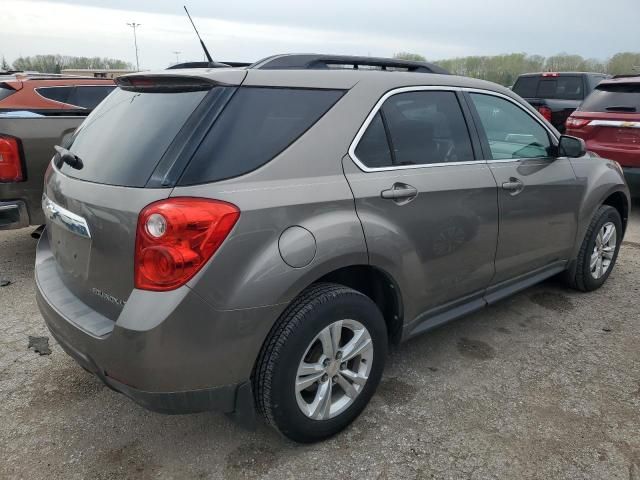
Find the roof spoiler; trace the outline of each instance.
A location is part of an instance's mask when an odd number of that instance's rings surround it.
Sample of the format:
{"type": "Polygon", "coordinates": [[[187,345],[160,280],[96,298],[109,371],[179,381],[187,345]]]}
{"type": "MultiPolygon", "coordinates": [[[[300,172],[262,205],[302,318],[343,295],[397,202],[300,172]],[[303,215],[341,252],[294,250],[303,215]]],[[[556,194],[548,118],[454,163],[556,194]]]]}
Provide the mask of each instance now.
{"type": "Polygon", "coordinates": [[[398,70],[423,73],[449,74],[449,72],[441,67],[431,63],[388,58],[357,56],[311,54],[283,54],[264,58],[248,67],[252,69],[291,69],[314,70],[337,68],[353,69],[357,70],[376,69],[387,71],[394,71],[398,70]]]}
{"type": "Polygon", "coordinates": [[[137,75],[132,75],[122,76],[115,79],[117,86],[124,90],[131,91],[155,93],[170,92],[185,92],[209,90],[218,84],[214,81],[198,77],[191,77],[179,75],[137,75]]]}

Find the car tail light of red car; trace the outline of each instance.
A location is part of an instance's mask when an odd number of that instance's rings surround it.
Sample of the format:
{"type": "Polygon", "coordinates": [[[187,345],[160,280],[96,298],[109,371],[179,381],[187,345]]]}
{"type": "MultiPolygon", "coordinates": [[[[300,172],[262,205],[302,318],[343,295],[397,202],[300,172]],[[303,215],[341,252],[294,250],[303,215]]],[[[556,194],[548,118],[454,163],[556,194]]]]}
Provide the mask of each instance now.
{"type": "Polygon", "coordinates": [[[574,117],[569,116],[571,117],[568,117],[565,123],[565,127],[568,129],[580,129],[586,126],[590,123],[591,119],[586,119],[574,117]]]}
{"type": "Polygon", "coordinates": [[[545,106],[540,106],[542,107],[538,107],[538,110],[543,117],[548,121],[550,122],[552,118],[552,112],[550,108],[545,106]]]}
{"type": "Polygon", "coordinates": [[[20,146],[17,139],[10,137],[0,136],[0,182],[18,182],[24,180],[20,151],[20,146]]]}
{"type": "Polygon", "coordinates": [[[233,204],[215,200],[184,197],[186,198],[173,198],[150,204],[139,214],[136,238],[135,259],[135,287],[142,290],[165,291],[172,290],[183,285],[196,274],[218,249],[230,232],[240,216],[240,210],[233,204]]]}

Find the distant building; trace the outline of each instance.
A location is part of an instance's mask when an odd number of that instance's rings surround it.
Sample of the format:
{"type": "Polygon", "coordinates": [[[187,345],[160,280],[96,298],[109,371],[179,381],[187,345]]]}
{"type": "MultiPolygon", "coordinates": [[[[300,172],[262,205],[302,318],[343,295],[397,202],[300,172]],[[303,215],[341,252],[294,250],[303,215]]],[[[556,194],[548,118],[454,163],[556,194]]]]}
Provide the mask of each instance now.
{"type": "Polygon", "coordinates": [[[123,69],[63,69],[60,74],[67,75],[74,75],[78,76],[113,79],[126,74],[135,72],[135,70],[123,69]]]}

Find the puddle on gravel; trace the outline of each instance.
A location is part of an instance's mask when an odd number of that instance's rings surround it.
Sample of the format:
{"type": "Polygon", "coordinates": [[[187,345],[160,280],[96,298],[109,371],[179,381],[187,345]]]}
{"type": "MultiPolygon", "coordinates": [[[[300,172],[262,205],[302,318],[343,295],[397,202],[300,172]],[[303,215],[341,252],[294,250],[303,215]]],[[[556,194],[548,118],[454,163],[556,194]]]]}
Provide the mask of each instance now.
{"type": "Polygon", "coordinates": [[[276,450],[269,446],[256,443],[249,443],[240,445],[229,453],[226,459],[225,474],[225,478],[234,479],[248,479],[259,478],[267,474],[277,460],[276,450]]]}
{"type": "Polygon", "coordinates": [[[574,309],[574,307],[569,297],[557,292],[546,291],[542,291],[531,294],[529,298],[532,302],[547,309],[560,313],[565,313],[574,309]]]}
{"type": "Polygon", "coordinates": [[[409,402],[418,393],[418,388],[410,384],[395,377],[391,377],[383,380],[378,387],[376,393],[389,405],[403,405],[409,402]]]}
{"type": "Polygon", "coordinates": [[[469,339],[463,337],[458,340],[457,347],[459,353],[466,357],[481,360],[488,360],[493,358],[496,356],[495,349],[488,344],[482,341],[469,339]]]}

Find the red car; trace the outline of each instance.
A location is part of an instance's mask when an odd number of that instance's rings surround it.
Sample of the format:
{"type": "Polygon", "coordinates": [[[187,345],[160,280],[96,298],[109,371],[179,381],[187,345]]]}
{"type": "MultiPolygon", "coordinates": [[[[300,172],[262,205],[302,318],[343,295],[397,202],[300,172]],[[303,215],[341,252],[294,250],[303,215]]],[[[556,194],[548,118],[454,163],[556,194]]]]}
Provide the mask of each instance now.
{"type": "Polygon", "coordinates": [[[19,75],[0,76],[0,115],[4,112],[27,111],[45,115],[86,115],[106,97],[115,87],[114,80],[53,75],[49,76],[39,75],[35,76],[19,75]]]}
{"type": "Polygon", "coordinates": [[[566,134],[584,139],[589,150],[603,157],[617,161],[624,169],[626,179],[634,196],[640,195],[640,76],[627,76],[602,81],[575,112],[566,120],[566,134]]]}

